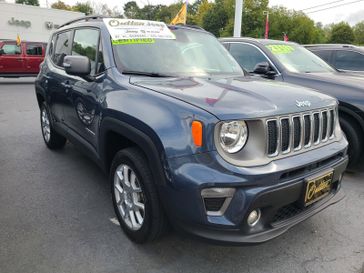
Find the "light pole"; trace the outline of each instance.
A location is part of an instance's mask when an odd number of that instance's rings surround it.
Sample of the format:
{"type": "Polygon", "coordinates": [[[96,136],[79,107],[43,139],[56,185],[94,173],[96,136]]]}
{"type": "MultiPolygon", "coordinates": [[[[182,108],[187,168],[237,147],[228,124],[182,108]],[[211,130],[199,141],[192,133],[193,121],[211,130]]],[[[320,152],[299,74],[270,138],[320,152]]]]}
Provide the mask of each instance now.
{"type": "Polygon", "coordinates": [[[263,11],[263,15],[266,15],[265,29],[265,33],[264,38],[267,39],[269,38],[269,11],[263,11]]]}
{"type": "Polygon", "coordinates": [[[241,37],[242,16],[243,6],[243,0],[236,0],[235,6],[235,10],[234,27],[234,37],[241,37]]]}

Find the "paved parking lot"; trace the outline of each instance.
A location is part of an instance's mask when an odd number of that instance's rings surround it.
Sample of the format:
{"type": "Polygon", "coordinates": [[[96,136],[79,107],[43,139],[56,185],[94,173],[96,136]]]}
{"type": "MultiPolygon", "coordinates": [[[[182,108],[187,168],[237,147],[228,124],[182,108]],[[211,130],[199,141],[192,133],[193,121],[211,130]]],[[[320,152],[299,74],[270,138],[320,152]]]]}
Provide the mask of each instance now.
{"type": "Polygon", "coordinates": [[[292,229],[282,236],[268,243],[251,247],[226,247],[207,244],[172,232],[159,242],[142,246],[131,243],[124,235],[115,223],[109,188],[104,175],[91,161],[78,152],[72,144],[67,144],[64,150],[55,153],[46,149],[41,136],[39,122],[39,111],[37,107],[32,80],[0,80],[0,273],[24,272],[28,273],[77,272],[123,272],[186,272],[190,273],[205,272],[264,272],[268,273],[278,272],[301,273],[312,272],[363,273],[364,251],[364,174],[346,174],[342,187],[346,194],[346,199],[292,229]]]}

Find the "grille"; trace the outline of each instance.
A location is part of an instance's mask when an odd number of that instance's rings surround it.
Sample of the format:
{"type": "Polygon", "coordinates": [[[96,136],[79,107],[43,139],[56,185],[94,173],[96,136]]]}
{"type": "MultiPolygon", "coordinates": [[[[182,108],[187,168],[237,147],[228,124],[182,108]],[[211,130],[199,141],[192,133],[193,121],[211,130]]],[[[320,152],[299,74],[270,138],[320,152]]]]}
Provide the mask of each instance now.
{"type": "Polygon", "coordinates": [[[266,123],[267,141],[267,154],[271,157],[299,150],[323,143],[334,137],[334,129],[336,117],[336,111],[333,109],[324,109],[322,110],[290,115],[284,117],[268,119],[266,123]]]}

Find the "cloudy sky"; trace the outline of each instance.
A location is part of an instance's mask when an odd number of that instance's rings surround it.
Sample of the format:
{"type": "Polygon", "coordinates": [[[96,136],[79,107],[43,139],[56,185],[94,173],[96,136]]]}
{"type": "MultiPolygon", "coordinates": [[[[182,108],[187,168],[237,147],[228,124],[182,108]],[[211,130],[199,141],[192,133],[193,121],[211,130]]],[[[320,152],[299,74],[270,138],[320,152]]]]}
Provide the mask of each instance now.
{"type": "MultiPolygon", "coordinates": [[[[344,20],[348,22],[352,25],[360,21],[364,20],[364,0],[270,0],[270,6],[281,5],[291,9],[300,10],[332,2],[332,4],[330,5],[318,7],[314,9],[309,9],[305,11],[314,21],[323,23],[324,24],[336,23],[344,20]],[[312,12],[334,6],[339,6],[335,8],[314,12],[312,12]]],[[[168,4],[176,2],[178,0],[136,0],[137,3],[142,6],[146,4],[168,4]]],[[[106,3],[111,7],[117,6],[121,8],[129,0],[103,0],[102,3],[106,3]]],[[[40,0],[41,6],[46,6],[47,1],[50,4],[57,0],[40,0]]],[[[68,4],[73,4],[78,1],[83,2],[87,0],[62,0],[68,4]]],[[[96,3],[100,3],[98,0],[90,0],[96,3]]],[[[8,0],[9,2],[15,0],[8,0]]],[[[189,0],[193,2],[195,0],[189,0]]]]}

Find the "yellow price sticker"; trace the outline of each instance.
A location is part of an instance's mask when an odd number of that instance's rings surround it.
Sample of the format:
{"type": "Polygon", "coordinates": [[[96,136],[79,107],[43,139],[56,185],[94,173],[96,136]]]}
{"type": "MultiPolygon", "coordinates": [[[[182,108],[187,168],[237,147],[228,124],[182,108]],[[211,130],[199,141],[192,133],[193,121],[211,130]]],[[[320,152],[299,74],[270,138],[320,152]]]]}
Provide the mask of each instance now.
{"type": "Polygon", "coordinates": [[[295,52],[295,48],[289,45],[267,45],[267,48],[274,54],[288,54],[293,52],[294,50],[295,52]]]}
{"type": "Polygon", "coordinates": [[[135,38],[133,39],[129,39],[113,40],[112,43],[114,45],[121,45],[138,44],[151,44],[155,43],[155,39],[153,38],[135,38]]]}

